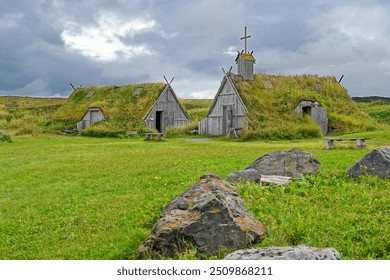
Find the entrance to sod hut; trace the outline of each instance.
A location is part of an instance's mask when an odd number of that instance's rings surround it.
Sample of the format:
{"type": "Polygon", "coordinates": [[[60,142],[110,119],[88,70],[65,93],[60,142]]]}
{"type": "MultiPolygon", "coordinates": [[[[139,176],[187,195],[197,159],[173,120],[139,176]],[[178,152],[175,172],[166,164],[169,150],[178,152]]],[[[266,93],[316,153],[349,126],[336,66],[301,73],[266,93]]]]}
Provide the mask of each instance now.
{"type": "Polygon", "coordinates": [[[163,132],[163,113],[165,112],[161,111],[156,111],[156,126],[155,126],[157,130],[161,133],[163,132]]]}

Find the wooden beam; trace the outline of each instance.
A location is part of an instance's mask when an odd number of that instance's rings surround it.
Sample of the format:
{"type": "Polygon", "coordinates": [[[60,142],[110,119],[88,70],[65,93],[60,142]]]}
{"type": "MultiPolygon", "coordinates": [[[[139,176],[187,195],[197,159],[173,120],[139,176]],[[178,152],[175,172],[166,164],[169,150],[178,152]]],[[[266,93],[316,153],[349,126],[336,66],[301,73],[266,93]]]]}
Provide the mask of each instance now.
{"type": "Polygon", "coordinates": [[[172,85],[171,84],[173,81],[175,77],[172,78],[170,82],[168,82],[167,78],[164,76],[163,76],[165,80],[168,85],[172,85]]]}

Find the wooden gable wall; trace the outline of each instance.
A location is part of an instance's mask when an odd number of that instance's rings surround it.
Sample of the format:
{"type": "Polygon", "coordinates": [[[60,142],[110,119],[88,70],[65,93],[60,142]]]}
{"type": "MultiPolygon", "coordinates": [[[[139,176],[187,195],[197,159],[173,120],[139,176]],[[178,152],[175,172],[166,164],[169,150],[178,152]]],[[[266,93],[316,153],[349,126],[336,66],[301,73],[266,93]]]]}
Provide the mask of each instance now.
{"type": "Polygon", "coordinates": [[[211,106],[206,118],[199,122],[199,134],[224,135],[228,134],[229,130],[233,128],[242,128],[246,126],[245,114],[247,109],[243,102],[232,81],[227,74],[225,75],[221,83],[221,85],[211,106]]]}
{"type": "Polygon", "coordinates": [[[183,108],[180,104],[175,93],[170,85],[166,85],[166,86],[160,94],[153,106],[145,116],[144,119],[148,128],[156,129],[162,133],[164,133],[168,127],[174,127],[186,125],[189,123],[189,118],[187,114],[183,108]]]}

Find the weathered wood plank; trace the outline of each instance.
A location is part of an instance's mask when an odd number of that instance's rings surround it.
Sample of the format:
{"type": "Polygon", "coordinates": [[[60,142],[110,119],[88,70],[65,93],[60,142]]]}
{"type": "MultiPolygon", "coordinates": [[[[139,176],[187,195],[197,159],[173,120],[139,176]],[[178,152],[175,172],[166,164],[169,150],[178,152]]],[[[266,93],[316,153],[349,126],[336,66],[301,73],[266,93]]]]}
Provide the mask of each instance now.
{"type": "Polygon", "coordinates": [[[273,185],[277,186],[288,185],[292,183],[291,177],[284,176],[268,175],[261,175],[260,182],[261,183],[267,185],[273,185]]]}

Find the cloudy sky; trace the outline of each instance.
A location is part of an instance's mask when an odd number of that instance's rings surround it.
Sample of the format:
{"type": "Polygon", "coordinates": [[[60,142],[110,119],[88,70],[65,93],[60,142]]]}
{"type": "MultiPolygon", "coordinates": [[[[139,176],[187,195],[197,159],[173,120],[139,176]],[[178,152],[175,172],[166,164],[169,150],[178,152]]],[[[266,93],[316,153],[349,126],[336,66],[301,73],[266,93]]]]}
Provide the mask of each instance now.
{"type": "Polygon", "coordinates": [[[345,75],[342,82],[351,96],[377,95],[390,97],[390,0],[253,0],[244,1],[230,0],[67,0],[1,0],[0,5],[0,95],[45,96],[68,96],[72,91],[69,82],[76,86],[103,85],[122,85],[130,83],[164,81],[163,76],[176,78],[172,84],[178,96],[189,98],[213,98],[223,76],[221,68],[236,70],[234,61],[237,51],[245,47],[240,39],[243,35],[244,26],[248,26],[248,33],[252,36],[248,41],[248,50],[253,50],[256,58],[256,72],[291,75],[302,74],[314,74],[339,77],[345,75]]]}

